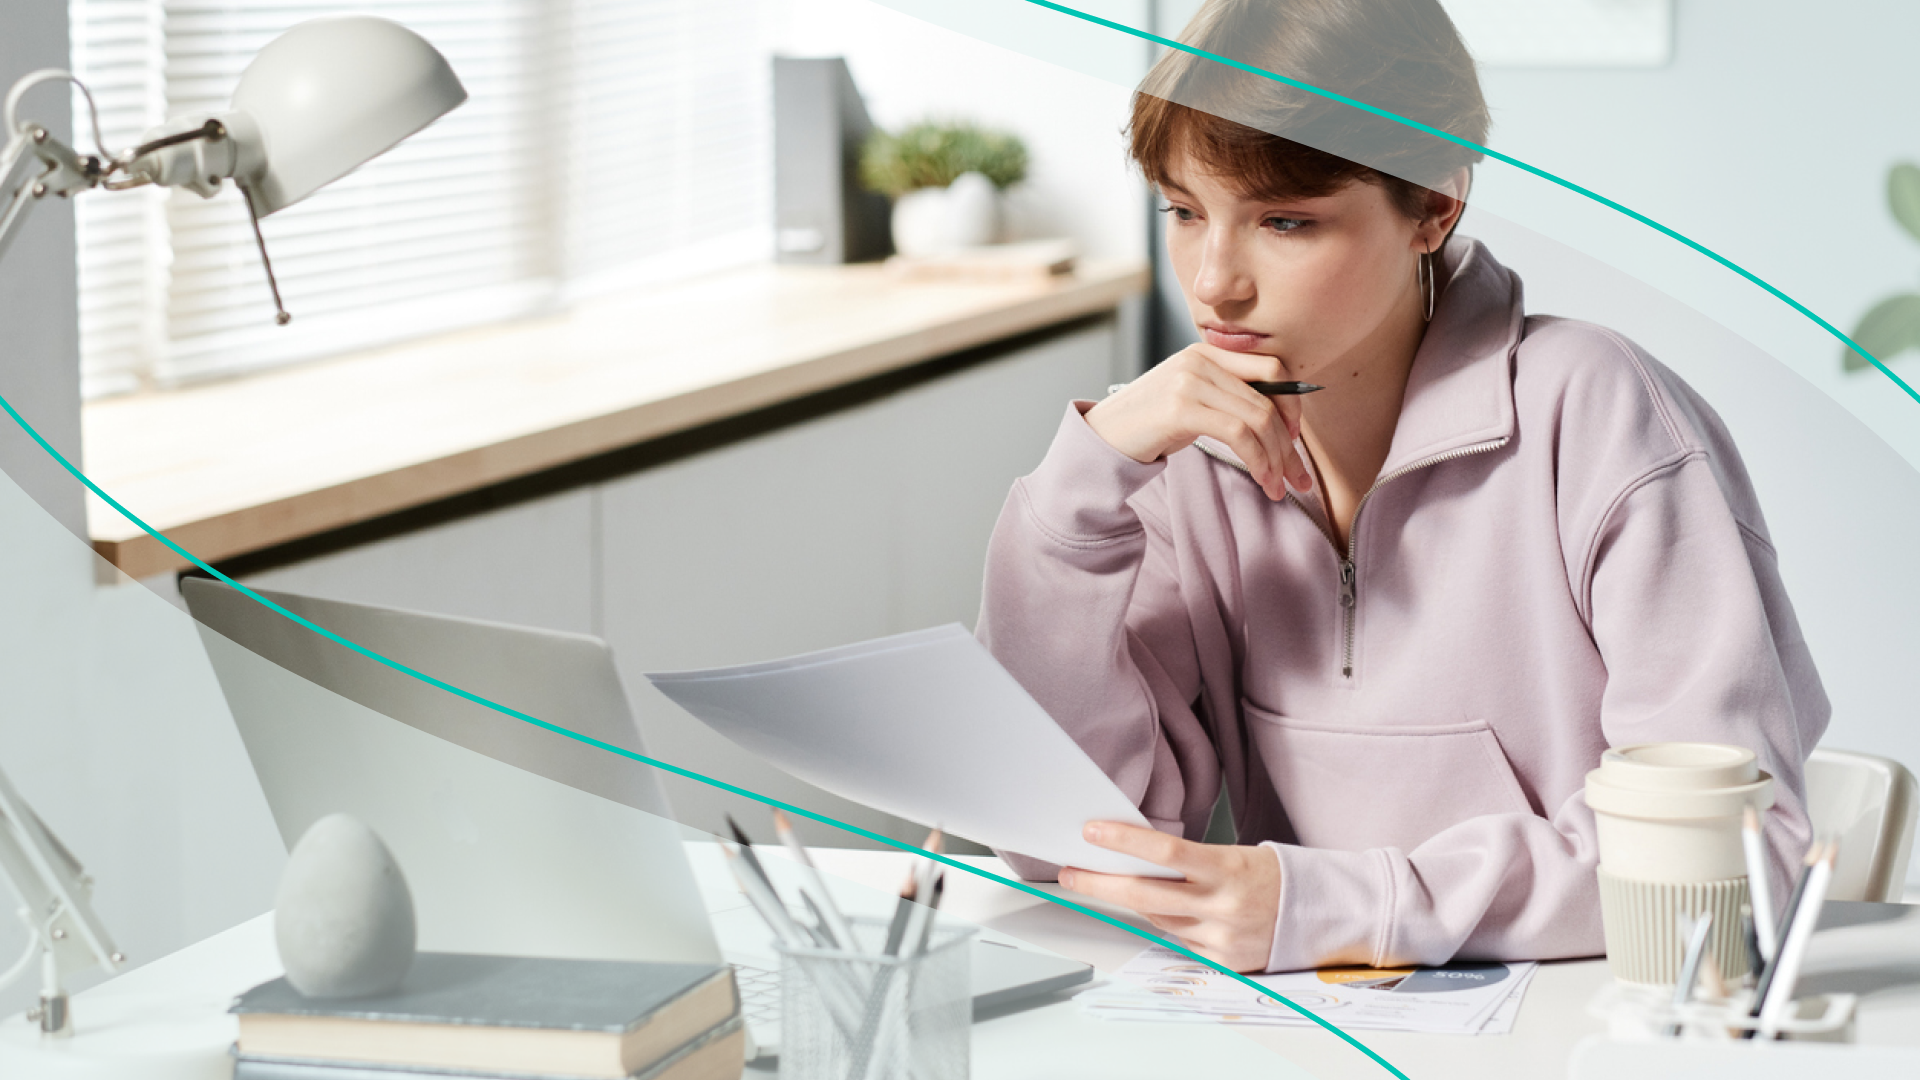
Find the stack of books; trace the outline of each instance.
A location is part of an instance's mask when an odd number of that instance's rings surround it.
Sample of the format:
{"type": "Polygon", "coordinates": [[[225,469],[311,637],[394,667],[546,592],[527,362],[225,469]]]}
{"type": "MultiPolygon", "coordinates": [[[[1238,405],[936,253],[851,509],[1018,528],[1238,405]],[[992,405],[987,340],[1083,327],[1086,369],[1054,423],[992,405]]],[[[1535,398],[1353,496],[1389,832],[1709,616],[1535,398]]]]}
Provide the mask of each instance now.
{"type": "Polygon", "coordinates": [[[480,1077],[513,1080],[738,1080],[743,1071],[745,1035],[731,967],[724,964],[632,962],[510,957],[421,952],[400,988],[392,993],[347,999],[309,999],[279,978],[244,993],[229,1010],[238,1015],[235,1080],[431,1080],[436,1077],[480,1077]]]}

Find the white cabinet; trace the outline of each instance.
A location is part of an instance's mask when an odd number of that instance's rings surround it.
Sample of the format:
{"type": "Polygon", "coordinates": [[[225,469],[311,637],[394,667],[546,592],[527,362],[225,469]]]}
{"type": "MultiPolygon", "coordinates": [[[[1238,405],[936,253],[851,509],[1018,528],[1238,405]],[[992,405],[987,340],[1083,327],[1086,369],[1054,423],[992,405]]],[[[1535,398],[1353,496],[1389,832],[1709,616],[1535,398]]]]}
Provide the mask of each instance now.
{"type": "Polygon", "coordinates": [[[889,631],[905,631],[957,620],[972,628],[980,605],[981,578],[989,535],[1015,479],[1033,470],[1044,455],[1072,398],[1100,398],[1109,384],[1132,378],[1134,372],[1117,370],[1115,331],[1109,322],[1078,333],[1066,335],[906,391],[888,404],[894,563],[890,571],[889,631]]]}
{"type": "Polygon", "coordinates": [[[345,601],[389,606],[583,633],[594,633],[597,601],[593,522],[595,493],[584,487],[409,532],[242,577],[247,585],[345,601]]]}
{"type": "MultiPolygon", "coordinates": [[[[906,836],[884,816],[823,794],[748,755],[680,710],[645,681],[642,671],[711,666],[767,658],[878,636],[889,630],[887,575],[892,550],[886,410],[868,404],[607,483],[601,487],[603,634],[614,650],[648,750],[656,757],[712,778],[892,835],[906,836]]],[[[760,836],[766,827],[765,811],[744,798],[683,777],[662,775],[680,821],[710,832],[722,832],[728,810],[760,836]]]]}

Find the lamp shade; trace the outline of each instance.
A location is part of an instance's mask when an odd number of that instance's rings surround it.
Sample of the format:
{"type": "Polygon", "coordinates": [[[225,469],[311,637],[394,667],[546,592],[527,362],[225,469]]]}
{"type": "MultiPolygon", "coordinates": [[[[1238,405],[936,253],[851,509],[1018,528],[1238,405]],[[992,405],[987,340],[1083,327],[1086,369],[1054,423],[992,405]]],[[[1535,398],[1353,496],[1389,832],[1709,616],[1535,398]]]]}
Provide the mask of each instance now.
{"type": "Polygon", "coordinates": [[[371,16],[344,16],[315,19],[295,26],[263,48],[243,71],[232,100],[234,113],[224,118],[241,146],[235,177],[248,185],[258,214],[265,216],[295,203],[386,151],[463,102],[468,95],[445,58],[424,38],[396,22],[371,16]]]}

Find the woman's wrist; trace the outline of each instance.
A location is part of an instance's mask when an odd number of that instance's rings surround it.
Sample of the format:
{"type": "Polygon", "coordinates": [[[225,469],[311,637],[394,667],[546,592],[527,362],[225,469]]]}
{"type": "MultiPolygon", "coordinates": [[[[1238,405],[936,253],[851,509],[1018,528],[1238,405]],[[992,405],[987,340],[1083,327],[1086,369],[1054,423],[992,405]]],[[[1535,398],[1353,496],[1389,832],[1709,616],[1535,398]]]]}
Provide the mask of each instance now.
{"type": "Polygon", "coordinates": [[[1128,457],[1102,439],[1084,420],[1094,403],[1079,399],[1068,408],[1045,456],[1034,470],[1016,483],[1031,516],[1051,534],[1073,541],[1101,541],[1138,531],[1141,523],[1127,501],[1167,467],[1165,461],[1143,463],[1128,457]]]}
{"type": "Polygon", "coordinates": [[[1139,437],[1139,433],[1127,422],[1126,403],[1120,398],[1109,396],[1084,413],[1083,418],[1096,435],[1118,452],[1144,465],[1163,459],[1164,451],[1139,437]]]}

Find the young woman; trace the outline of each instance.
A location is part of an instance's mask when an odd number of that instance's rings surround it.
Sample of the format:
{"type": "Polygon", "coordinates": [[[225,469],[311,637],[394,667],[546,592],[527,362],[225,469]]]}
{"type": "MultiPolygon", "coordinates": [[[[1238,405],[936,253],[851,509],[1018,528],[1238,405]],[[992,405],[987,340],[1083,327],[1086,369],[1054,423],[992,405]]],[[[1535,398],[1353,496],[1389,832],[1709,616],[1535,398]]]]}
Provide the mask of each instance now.
{"type": "MultiPolygon", "coordinates": [[[[1673,373],[1608,328],[1524,311],[1520,280],[1476,240],[1452,235],[1478,154],[1427,136],[1386,135],[1268,79],[1221,76],[1221,65],[1172,52],[1136,95],[1129,132],[1133,157],[1164,198],[1170,261],[1202,339],[1098,402],[1072,402],[1045,460],[1014,487],[991,541],[979,637],[1141,808],[1154,830],[1094,822],[1088,840],[1181,871],[1184,881],[1121,877],[1009,858],[1022,874],[1133,909],[1193,949],[1239,971],[1593,955],[1602,951],[1593,820],[1581,787],[1606,746],[1689,739],[1751,746],[1778,786],[1766,827],[1779,889],[1809,840],[1801,773],[1829,709],[1783,588],[1758,504],[1734,446],[1714,412],[1673,373]],[[1239,845],[1200,844],[1222,784],[1230,799],[1239,845]],[[1302,379],[1325,388],[1302,397],[1263,396],[1249,382],[1302,379]],[[1308,144],[1355,133],[1365,164],[1308,144]]],[[[1488,120],[1470,58],[1435,0],[1210,2],[1182,38],[1199,48],[1357,98],[1483,144],[1488,120]]]]}

